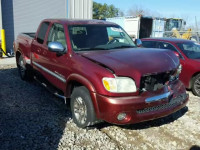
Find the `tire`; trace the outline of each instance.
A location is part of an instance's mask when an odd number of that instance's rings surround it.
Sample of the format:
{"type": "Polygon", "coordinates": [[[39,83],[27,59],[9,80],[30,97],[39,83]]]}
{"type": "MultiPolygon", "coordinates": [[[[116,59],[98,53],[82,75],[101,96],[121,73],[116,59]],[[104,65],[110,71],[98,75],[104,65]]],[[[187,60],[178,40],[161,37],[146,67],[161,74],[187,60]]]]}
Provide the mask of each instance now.
{"type": "Polygon", "coordinates": [[[87,127],[91,125],[94,125],[96,121],[97,121],[96,116],[93,105],[90,95],[90,94],[87,88],[83,86],[78,87],[74,88],[73,92],[72,92],[70,105],[72,114],[72,117],[74,122],[78,127],[83,128],[87,127]]]}
{"type": "Polygon", "coordinates": [[[3,52],[2,51],[4,50],[0,49],[0,58],[3,57],[3,52]]]}
{"type": "Polygon", "coordinates": [[[198,75],[194,77],[192,84],[192,90],[193,94],[200,97],[200,74],[198,74],[198,75]]]}
{"type": "Polygon", "coordinates": [[[33,77],[31,69],[27,67],[29,66],[25,65],[25,63],[22,55],[19,56],[21,57],[19,57],[17,65],[19,74],[21,79],[24,80],[31,80],[33,77]]]}

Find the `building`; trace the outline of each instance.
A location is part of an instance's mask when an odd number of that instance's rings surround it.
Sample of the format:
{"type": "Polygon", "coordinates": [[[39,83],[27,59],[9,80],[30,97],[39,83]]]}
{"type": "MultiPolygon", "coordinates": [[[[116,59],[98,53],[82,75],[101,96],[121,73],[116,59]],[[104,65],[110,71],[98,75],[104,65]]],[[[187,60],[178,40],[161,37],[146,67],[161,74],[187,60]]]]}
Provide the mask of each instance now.
{"type": "Polygon", "coordinates": [[[6,42],[7,50],[12,49],[13,42],[19,33],[26,32],[36,32],[38,26],[41,21],[42,20],[48,18],[59,18],[80,19],[92,19],[92,11],[93,1],[91,0],[1,0],[1,4],[0,8],[2,13],[0,15],[0,28],[1,26],[1,21],[2,23],[2,28],[5,29],[6,35],[6,42]]]}
{"type": "MultiPolygon", "coordinates": [[[[2,14],[1,11],[2,13],[1,6],[1,2],[0,4],[0,29],[2,29],[2,14]]],[[[0,38],[1,40],[1,35],[0,38]]]]}

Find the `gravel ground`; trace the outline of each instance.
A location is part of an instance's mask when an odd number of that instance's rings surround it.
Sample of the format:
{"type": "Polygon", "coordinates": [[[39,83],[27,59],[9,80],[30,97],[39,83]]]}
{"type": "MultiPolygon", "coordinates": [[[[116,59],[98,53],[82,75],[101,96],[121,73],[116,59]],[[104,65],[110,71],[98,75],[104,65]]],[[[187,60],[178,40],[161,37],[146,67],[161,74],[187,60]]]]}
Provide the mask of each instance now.
{"type": "Polygon", "coordinates": [[[117,150],[118,149],[146,149],[150,150],[161,149],[182,149],[186,150],[191,149],[200,149],[200,98],[196,97],[189,92],[190,96],[190,100],[187,107],[167,117],[134,125],[122,126],[118,126],[106,123],[102,123],[90,129],[80,129],[72,122],[69,106],[65,105],[63,101],[55,97],[47,91],[36,82],[26,82],[21,80],[18,74],[16,66],[13,58],[9,59],[0,59],[0,150],[16,150],[31,149],[35,150],[39,149],[48,150],[54,149],[65,150],[72,149],[76,150],[89,149],[100,149],[104,150],[109,149],[117,150]]]}

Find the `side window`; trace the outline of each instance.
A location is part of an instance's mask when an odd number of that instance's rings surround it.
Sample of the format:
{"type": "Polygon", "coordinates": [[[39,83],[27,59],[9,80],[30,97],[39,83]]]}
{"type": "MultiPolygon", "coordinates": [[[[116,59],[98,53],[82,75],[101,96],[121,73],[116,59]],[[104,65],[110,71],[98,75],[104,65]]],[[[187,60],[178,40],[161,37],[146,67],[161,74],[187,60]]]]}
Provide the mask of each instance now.
{"type": "Polygon", "coordinates": [[[146,48],[156,48],[156,43],[158,42],[154,41],[142,41],[142,46],[146,48]]]}
{"type": "Polygon", "coordinates": [[[180,58],[184,58],[183,57],[180,53],[172,44],[163,42],[158,42],[157,47],[158,48],[164,49],[168,49],[175,52],[178,52],[180,56],[180,58]]]}
{"type": "Polygon", "coordinates": [[[43,22],[40,27],[37,37],[37,42],[41,44],[43,44],[46,33],[49,25],[49,22],[43,22]]]}
{"type": "Polygon", "coordinates": [[[49,32],[47,43],[47,46],[49,42],[59,42],[64,46],[62,47],[66,48],[66,39],[63,25],[55,23],[56,24],[53,24],[49,32]]]}
{"type": "Polygon", "coordinates": [[[159,42],[161,47],[158,48],[173,50],[171,51],[177,51],[174,46],[173,47],[170,43],[160,42],[159,42]]]}

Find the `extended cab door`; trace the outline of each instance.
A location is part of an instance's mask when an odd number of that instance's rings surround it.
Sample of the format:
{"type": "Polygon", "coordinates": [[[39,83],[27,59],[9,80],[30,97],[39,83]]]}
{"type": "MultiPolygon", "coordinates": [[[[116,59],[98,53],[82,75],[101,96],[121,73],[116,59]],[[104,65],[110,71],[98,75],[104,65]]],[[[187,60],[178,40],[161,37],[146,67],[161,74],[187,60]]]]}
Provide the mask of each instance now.
{"type": "Polygon", "coordinates": [[[33,51],[32,58],[32,62],[35,69],[39,70],[40,73],[52,84],[58,88],[62,90],[64,90],[66,82],[65,76],[63,75],[66,71],[64,65],[65,67],[66,61],[65,54],[59,56],[56,52],[52,52],[48,50],[48,46],[49,42],[60,42],[66,49],[66,40],[63,25],[56,23],[49,25],[49,23],[44,22],[43,24],[42,22],[40,29],[39,29],[37,38],[34,41],[32,45],[32,53],[33,51]]]}
{"type": "Polygon", "coordinates": [[[36,71],[37,70],[46,77],[48,76],[47,67],[49,70],[50,65],[49,64],[49,55],[47,46],[45,45],[45,41],[49,27],[50,23],[48,22],[42,22],[37,33],[36,37],[33,41],[31,49],[31,55],[33,67],[36,71]]]}
{"type": "Polygon", "coordinates": [[[48,22],[43,22],[40,26],[38,33],[35,40],[33,41],[32,46],[32,62],[34,69],[35,69],[41,73],[49,82],[56,86],[59,82],[61,78],[54,72],[53,65],[51,57],[52,57],[52,51],[51,53],[48,49],[48,43],[47,41],[48,37],[48,33],[51,32],[51,24],[48,22]]]}

